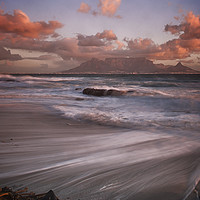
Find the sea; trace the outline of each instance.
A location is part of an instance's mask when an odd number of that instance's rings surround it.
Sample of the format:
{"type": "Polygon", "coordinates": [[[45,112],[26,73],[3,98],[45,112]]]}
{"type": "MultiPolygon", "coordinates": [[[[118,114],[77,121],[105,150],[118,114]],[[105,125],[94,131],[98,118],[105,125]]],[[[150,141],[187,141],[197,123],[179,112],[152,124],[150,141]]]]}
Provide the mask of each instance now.
{"type": "MultiPolygon", "coordinates": [[[[94,74],[90,75],[54,74],[31,74],[3,75],[0,75],[0,103],[11,103],[15,102],[28,103],[36,103],[44,105],[67,120],[72,120],[78,123],[90,124],[110,127],[114,130],[118,128],[125,131],[119,131],[106,135],[95,135],[86,141],[86,146],[79,146],[84,149],[84,157],[80,152],[80,159],[84,166],[99,166],[101,173],[96,168],[90,169],[87,175],[83,174],[79,176],[83,183],[90,181],[95,185],[95,180],[100,180],[99,176],[109,177],[106,182],[102,181],[98,183],[100,188],[91,189],[93,197],[89,196],[85,197],[80,195],[80,199],[152,199],[150,195],[154,187],[166,189],[165,193],[162,193],[163,197],[159,197],[156,199],[186,199],[189,194],[200,179],[200,157],[193,155],[199,155],[200,145],[200,74],[173,74],[167,75],[145,74],[111,75],[113,74],[100,75],[94,74]],[[111,89],[123,91],[122,95],[114,96],[95,96],[83,94],[85,88],[105,89],[107,90],[111,89]],[[184,192],[180,194],[178,189],[175,191],[172,190],[173,186],[179,187],[185,186],[184,192]],[[92,154],[90,150],[91,146],[91,142],[98,147],[92,154]],[[138,198],[142,191],[146,191],[145,197],[138,198]],[[90,178],[95,174],[95,179],[90,178]],[[88,156],[86,154],[88,148],[88,156]]],[[[76,185],[70,185],[68,191],[68,195],[72,191],[78,190],[76,185]]],[[[58,193],[60,192],[61,197],[65,197],[63,186],[62,189],[57,188],[58,193]]],[[[69,161],[69,158],[63,158],[61,165],[65,166],[67,172],[67,165],[63,161],[69,161]]],[[[81,168],[80,162],[78,162],[79,167],[81,168]]]]}

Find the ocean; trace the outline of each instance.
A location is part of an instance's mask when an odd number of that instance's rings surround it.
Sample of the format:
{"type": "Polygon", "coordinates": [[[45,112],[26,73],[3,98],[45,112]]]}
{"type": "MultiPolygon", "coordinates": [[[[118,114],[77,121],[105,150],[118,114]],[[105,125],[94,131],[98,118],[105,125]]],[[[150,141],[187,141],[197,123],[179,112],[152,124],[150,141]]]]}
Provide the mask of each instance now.
{"type": "Polygon", "coordinates": [[[0,75],[0,89],[2,101],[9,101],[9,99],[16,99],[22,102],[37,102],[53,108],[62,113],[67,118],[78,120],[82,120],[93,123],[139,129],[159,128],[164,129],[168,128],[194,131],[200,130],[200,75],[73,75],[31,75],[33,76],[21,75],[14,76],[6,75],[0,75]],[[129,91],[124,95],[113,97],[98,97],[83,95],[81,91],[85,88],[108,89],[114,89],[124,91],[129,91]]]}
{"type": "MultiPolygon", "coordinates": [[[[194,186],[200,179],[200,157],[194,156],[199,152],[200,146],[200,75],[186,75],[182,74],[160,75],[147,74],[111,75],[64,75],[60,74],[56,75],[19,75],[0,75],[0,103],[11,103],[15,102],[41,104],[67,120],[72,120],[78,123],[89,124],[113,128],[113,132],[108,134],[95,134],[86,138],[80,138],[80,147],[73,151],[79,151],[79,156],[75,158],[62,157],[62,162],[51,164],[59,168],[57,172],[67,173],[69,163],[77,163],[76,167],[90,166],[87,173],[86,171],[77,175],[83,183],[84,187],[80,189],[80,187],[75,184],[68,185],[68,189],[63,185],[55,187],[62,198],[66,197],[63,193],[71,194],[70,192],[79,190],[84,193],[89,183],[95,184],[95,180],[98,180],[99,187],[90,188],[91,194],[95,196],[93,199],[130,199],[145,199],[150,196],[153,188],[169,188],[164,195],[169,195],[166,199],[184,199],[190,193],[194,186]],[[113,89],[125,92],[118,96],[104,96],[100,97],[82,94],[82,91],[86,88],[105,89],[113,89]],[[185,190],[182,194],[174,192],[171,188],[178,185],[180,186],[184,185],[185,190]],[[138,197],[142,191],[147,191],[146,196],[139,198],[138,197]],[[106,183],[102,180],[98,177],[101,176],[107,180],[106,183]],[[124,131],[114,131],[117,128],[124,131]],[[191,159],[188,159],[187,155],[191,155],[191,159]],[[95,179],[90,178],[95,174],[95,179]]],[[[92,199],[87,192],[87,198],[80,194],[81,199],[92,199]]],[[[9,173],[0,173],[6,180],[9,173]]],[[[23,173],[19,170],[15,173],[23,173]]]]}

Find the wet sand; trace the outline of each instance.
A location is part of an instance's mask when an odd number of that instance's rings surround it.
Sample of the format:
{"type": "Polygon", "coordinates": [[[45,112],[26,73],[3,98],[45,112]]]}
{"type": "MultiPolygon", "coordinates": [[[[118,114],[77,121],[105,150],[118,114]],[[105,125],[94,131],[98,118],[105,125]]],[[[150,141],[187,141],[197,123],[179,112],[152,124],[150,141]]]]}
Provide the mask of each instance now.
{"type": "Polygon", "coordinates": [[[198,141],[188,140],[186,138],[170,137],[166,135],[161,136],[143,132],[139,133],[131,130],[100,126],[67,120],[57,114],[40,105],[32,104],[12,103],[14,104],[0,104],[0,187],[5,186],[9,186],[16,189],[28,186],[29,190],[38,193],[42,193],[52,189],[61,200],[66,198],[83,200],[90,199],[128,199],[143,200],[147,199],[158,200],[176,200],[183,199],[187,192],[193,187],[192,183],[197,179],[199,170],[200,156],[200,150],[198,141]]]}

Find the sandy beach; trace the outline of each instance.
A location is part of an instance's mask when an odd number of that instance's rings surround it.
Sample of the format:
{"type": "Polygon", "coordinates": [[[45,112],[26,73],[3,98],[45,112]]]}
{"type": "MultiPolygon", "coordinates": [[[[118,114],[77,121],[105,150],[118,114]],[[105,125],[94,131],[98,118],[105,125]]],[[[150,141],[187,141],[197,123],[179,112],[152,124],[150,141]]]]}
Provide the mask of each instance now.
{"type": "Polygon", "coordinates": [[[140,142],[140,138],[136,133],[134,137],[137,142],[133,142],[130,133],[133,134],[130,130],[94,125],[85,124],[67,120],[44,107],[36,104],[31,104],[13,103],[13,104],[0,104],[0,132],[1,136],[0,143],[0,177],[0,187],[9,186],[15,189],[26,187],[37,193],[41,193],[53,189],[60,199],[65,199],[68,197],[72,199],[154,199],[171,200],[182,199],[188,190],[194,187],[189,185],[198,169],[200,154],[199,148],[195,147],[195,142],[192,143],[188,142],[182,145],[188,145],[188,150],[182,154],[177,150],[182,150],[180,146],[172,151],[177,151],[173,156],[169,156],[166,144],[170,142],[171,138],[167,137],[157,138],[153,135],[145,141],[140,142]],[[159,141],[159,146],[160,156],[153,156],[158,150],[156,145],[159,141]],[[149,148],[147,153],[145,150],[145,145],[149,148]],[[144,149],[141,153],[139,147],[144,149]],[[126,138],[123,142],[121,137],[126,138]],[[191,151],[191,144],[194,148],[191,151]]]}

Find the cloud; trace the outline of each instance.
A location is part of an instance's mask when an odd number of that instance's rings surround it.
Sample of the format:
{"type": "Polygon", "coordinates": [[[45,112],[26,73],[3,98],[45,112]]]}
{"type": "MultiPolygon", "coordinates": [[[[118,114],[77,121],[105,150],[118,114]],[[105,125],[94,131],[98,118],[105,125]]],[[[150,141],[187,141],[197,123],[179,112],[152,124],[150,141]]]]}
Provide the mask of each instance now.
{"type": "Polygon", "coordinates": [[[117,50],[121,50],[124,46],[125,47],[124,43],[118,40],[116,40],[115,43],[116,43],[118,47],[117,46],[117,50]]]}
{"type": "Polygon", "coordinates": [[[95,46],[97,47],[102,46],[106,46],[108,42],[108,41],[117,40],[117,37],[112,30],[104,30],[103,32],[99,33],[95,34],[97,35],[85,36],[81,34],[78,34],[77,38],[78,40],[78,45],[81,46],[95,46]]]}
{"type": "Polygon", "coordinates": [[[167,24],[165,27],[165,31],[168,32],[172,33],[170,34],[179,35],[183,30],[184,32],[184,26],[182,25],[171,25],[167,24]]]}
{"type": "Polygon", "coordinates": [[[121,0],[99,0],[98,8],[99,8],[102,15],[110,17],[113,17],[118,9],[121,3],[121,0]]]}
{"type": "Polygon", "coordinates": [[[199,15],[195,16],[193,12],[189,12],[185,15],[183,15],[183,19],[180,23],[179,25],[171,25],[167,24],[165,27],[165,31],[169,32],[174,35],[178,35],[178,39],[171,40],[162,45],[161,46],[162,50],[162,54],[159,55],[162,57],[168,59],[175,59],[186,58],[190,56],[191,54],[200,52],[200,17],[199,15]]]}
{"type": "Polygon", "coordinates": [[[181,63],[187,64],[191,64],[195,63],[193,59],[189,59],[191,60],[181,60],[181,63]]]}
{"type": "Polygon", "coordinates": [[[43,61],[47,60],[49,61],[50,60],[55,60],[59,57],[55,55],[51,55],[47,54],[48,55],[42,55],[38,57],[27,57],[24,59],[37,60],[45,60],[43,61]]]}
{"type": "Polygon", "coordinates": [[[139,38],[132,40],[127,40],[125,37],[125,40],[128,44],[129,49],[136,50],[142,50],[153,49],[157,49],[157,48],[156,44],[152,40],[148,38],[142,39],[143,38],[139,38]]]}
{"type": "Polygon", "coordinates": [[[176,39],[169,41],[159,46],[160,50],[151,55],[151,58],[155,59],[164,60],[172,60],[186,58],[190,56],[190,52],[185,48],[180,45],[180,41],[179,39],[176,39]]]}
{"type": "Polygon", "coordinates": [[[100,39],[113,40],[117,40],[117,36],[115,34],[112,30],[105,30],[101,33],[97,33],[96,36],[97,37],[100,39]]]}
{"type": "MultiPolygon", "coordinates": [[[[0,48],[4,47],[12,49],[20,49],[44,52],[47,54],[56,54],[61,60],[67,61],[71,59],[81,62],[95,57],[102,59],[109,57],[127,56],[132,57],[145,57],[154,60],[167,60],[184,59],[189,57],[194,53],[198,54],[200,51],[200,40],[198,32],[199,30],[199,17],[190,12],[184,18],[178,25],[166,25],[164,30],[178,36],[176,39],[171,40],[159,45],[149,38],[124,39],[124,41],[119,41],[115,33],[111,30],[105,30],[92,35],[87,35],[79,34],[75,37],[69,38],[58,38],[51,40],[47,40],[38,33],[39,38],[27,37],[23,32],[15,33],[17,31],[9,32],[0,32],[0,48]]],[[[9,51],[0,49],[1,55],[0,59],[22,59],[18,54],[18,57],[11,55],[9,51]]],[[[37,58],[25,58],[28,59],[34,59],[46,62],[48,60],[54,60],[50,55],[44,55],[37,58]]],[[[21,24],[30,23],[34,23],[25,17],[21,24]]],[[[7,15],[11,18],[15,17],[11,15],[7,15]]],[[[12,24],[13,20],[11,20],[12,24]]]]}
{"type": "MultiPolygon", "coordinates": [[[[120,52],[123,56],[140,57],[145,57],[151,59],[153,59],[155,55],[156,54],[162,51],[160,45],[154,44],[156,43],[152,40],[148,38],[140,38],[132,39],[124,38],[124,40],[127,44],[126,46],[124,45],[122,50],[120,52]]],[[[118,50],[120,50],[119,47],[118,50]]]]}
{"type": "Polygon", "coordinates": [[[89,13],[89,12],[91,9],[91,7],[86,3],[82,2],[79,9],[76,11],[83,13],[89,13]]]}
{"type": "Polygon", "coordinates": [[[181,39],[187,40],[191,39],[195,39],[196,38],[200,39],[200,15],[196,16],[192,13],[194,12],[190,12],[186,14],[188,15],[184,15],[184,20],[178,25],[170,25],[168,23],[165,27],[165,31],[167,31],[171,33],[172,34],[179,34],[181,39]]]}
{"type": "Polygon", "coordinates": [[[89,36],[85,36],[81,34],[78,34],[77,37],[71,38],[62,38],[62,39],[47,41],[49,40],[37,40],[35,39],[18,36],[19,37],[14,38],[15,42],[13,42],[10,36],[11,35],[7,35],[2,39],[0,41],[0,46],[3,46],[12,49],[20,49],[27,50],[44,52],[51,53],[56,53],[57,55],[64,56],[65,58],[69,57],[69,58],[73,57],[77,57],[78,54],[80,54],[80,47],[90,47],[95,46],[97,46],[95,47],[107,45],[104,43],[109,41],[104,39],[100,39],[95,35],[89,36]]]}
{"type": "Polygon", "coordinates": [[[55,30],[62,27],[63,26],[60,22],[56,21],[50,21],[47,23],[43,21],[35,22],[31,22],[29,18],[23,11],[19,10],[14,10],[14,14],[12,15],[8,14],[0,13],[0,32],[3,33],[9,33],[25,37],[32,38],[38,38],[53,35],[55,35],[55,30]]]}
{"type": "Polygon", "coordinates": [[[2,47],[0,47],[0,60],[6,60],[15,61],[23,59],[22,58],[19,54],[11,54],[10,50],[7,50],[2,47]]]}
{"type": "Polygon", "coordinates": [[[104,42],[95,36],[94,35],[90,36],[86,36],[79,34],[77,37],[78,41],[78,45],[81,46],[104,46],[105,44],[105,42],[104,42]]]}
{"type": "Polygon", "coordinates": [[[121,2],[121,0],[99,0],[99,4],[97,6],[97,10],[91,10],[91,6],[90,6],[86,3],[82,2],[80,5],[80,8],[76,11],[84,13],[89,13],[93,15],[94,16],[101,15],[109,17],[114,17],[119,19],[123,18],[119,15],[115,15],[120,6],[121,2]]]}
{"type": "Polygon", "coordinates": [[[18,37],[15,42],[11,42],[13,41],[9,39],[11,38],[5,38],[2,40],[0,40],[0,46],[3,46],[12,49],[19,49],[35,51],[50,53],[54,53],[60,56],[64,59],[67,59],[73,57],[77,57],[78,48],[78,42],[76,38],[65,38],[53,41],[41,40],[37,40],[30,38],[18,37]]]}

